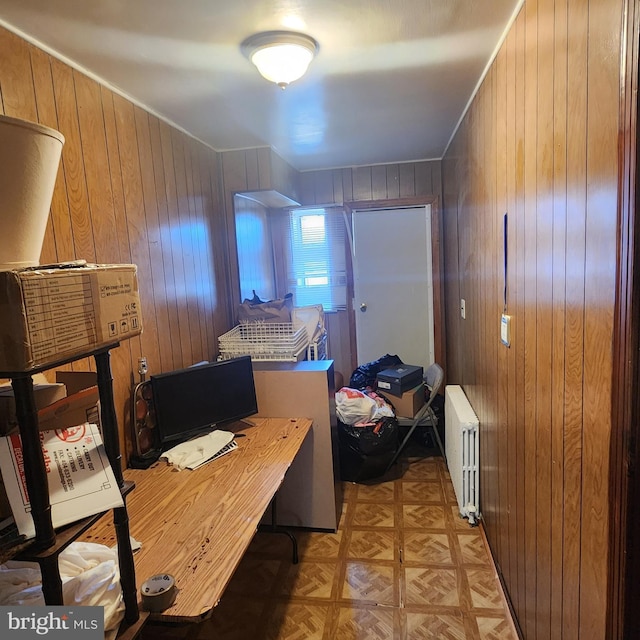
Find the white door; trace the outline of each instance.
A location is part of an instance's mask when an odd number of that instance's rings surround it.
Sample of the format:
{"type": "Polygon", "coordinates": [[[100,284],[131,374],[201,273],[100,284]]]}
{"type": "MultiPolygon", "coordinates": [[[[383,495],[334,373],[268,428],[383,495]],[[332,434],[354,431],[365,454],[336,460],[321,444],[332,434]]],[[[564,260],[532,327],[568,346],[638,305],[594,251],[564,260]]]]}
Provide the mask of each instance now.
{"type": "Polygon", "coordinates": [[[386,354],[398,355],[405,364],[420,365],[426,369],[434,360],[433,297],[431,236],[431,206],[380,210],[354,211],[352,223],[353,235],[354,303],[356,321],[356,338],[358,366],[373,361],[386,354]]]}

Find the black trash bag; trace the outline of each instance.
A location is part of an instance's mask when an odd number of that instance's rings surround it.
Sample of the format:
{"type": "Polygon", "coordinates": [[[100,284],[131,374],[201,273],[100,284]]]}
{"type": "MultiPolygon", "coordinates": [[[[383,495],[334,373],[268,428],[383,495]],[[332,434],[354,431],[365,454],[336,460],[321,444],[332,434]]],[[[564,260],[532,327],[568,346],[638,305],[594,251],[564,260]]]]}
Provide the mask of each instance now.
{"type": "Polygon", "coordinates": [[[394,417],[384,417],[371,425],[365,426],[354,426],[338,422],[339,445],[341,479],[345,481],[360,482],[372,479],[383,475],[398,447],[399,429],[398,420],[394,417]]]}
{"type": "Polygon", "coordinates": [[[376,360],[360,366],[352,373],[350,380],[349,387],[360,390],[370,387],[372,389],[376,387],[376,377],[379,372],[398,365],[404,364],[400,358],[396,355],[387,354],[376,360]]]}

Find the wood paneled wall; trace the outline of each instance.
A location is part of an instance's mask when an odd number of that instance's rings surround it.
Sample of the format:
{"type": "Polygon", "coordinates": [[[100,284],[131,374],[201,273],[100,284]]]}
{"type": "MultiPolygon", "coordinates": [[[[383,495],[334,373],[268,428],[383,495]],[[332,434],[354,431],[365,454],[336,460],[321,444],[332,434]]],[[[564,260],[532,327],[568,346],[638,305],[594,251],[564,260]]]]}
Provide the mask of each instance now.
{"type": "Polygon", "coordinates": [[[441,196],[441,164],[438,160],[431,161],[412,162],[304,172],[300,173],[300,202],[304,205],[316,205],[339,204],[355,201],[389,200],[425,196],[441,196]]]}
{"type": "MultiPolygon", "coordinates": [[[[217,335],[231,328],[227,325],[226,226],[218,195],[218,155],[208,148],[6,30],[0,28],[0,113],[41,123],[61,131],[66,139],[51,208],[51,214],[41,256],[41,263],[80,259],[102,263],[136,263],[142,307],[143,335],[122,343],[111,355],[115,397],[124,457],[130,451],[129,398],[132,383],[137,381],[137,358],[146,355],[150,374],[187,366],[204,359],[211,359],[217,354],[217,335]]],[[[72,366],[93,367],[92,359],[72,366]]]]}
{"type": "Polygon", "coordinates": [[[618,149],[622,0],[527,0],[443,160],[445,283],[448,380],[462,385],[479,417],[481,428],[481,509],[488,538],[525,638],[600,639],[606,638],[609,537],[609,489],[615,294],[616,290],[618,149]],[[500,343],[500,316],[503,309],[503,214],[508,213],[507,313],[512,317],[511,347],[500,343]],[[466,299],[466,321],[459,316],[459,298],[466,299]]]}

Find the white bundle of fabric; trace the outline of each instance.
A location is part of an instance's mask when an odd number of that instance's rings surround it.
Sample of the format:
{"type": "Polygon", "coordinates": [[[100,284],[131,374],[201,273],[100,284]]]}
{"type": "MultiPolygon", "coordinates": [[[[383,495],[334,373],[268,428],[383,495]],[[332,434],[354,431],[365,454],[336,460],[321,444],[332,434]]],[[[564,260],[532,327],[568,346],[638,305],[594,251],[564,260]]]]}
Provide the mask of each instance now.
{"type": "Polygon", "coordinates": [[[194,469],[213,457],[217,453],[225,446],[233,440],[235,434],[231,432],[220,430],[215,430],[211,432],[184,442],[163,453],[161,457],[167,459],[169,463],[181,470],[186,469],[194,469]]]}
{"type": "MultiPolygon", "coordinates": [[[[59,555],[59,566],[63,587],[63,600],[66,606],[102,606],[104,610],[104,619],[105,639],[114,640],[124,615],[124,607],[117,558],[117,549],[94,543],[73,542],[59,555]]],[[[35,562],[9,561],[0,566],[0,603],[4,606],[44,606],[40,569],[35,562]]]]}

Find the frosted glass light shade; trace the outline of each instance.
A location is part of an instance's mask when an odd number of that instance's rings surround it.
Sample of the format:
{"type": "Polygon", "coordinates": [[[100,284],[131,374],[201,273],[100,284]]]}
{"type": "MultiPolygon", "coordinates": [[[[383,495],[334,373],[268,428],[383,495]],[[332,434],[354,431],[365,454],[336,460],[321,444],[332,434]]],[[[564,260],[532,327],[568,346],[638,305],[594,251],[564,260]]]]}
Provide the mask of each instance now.
{"type": "Polygon", "coordinates": [[[290,32],[267,32],[252,36],[243,42],[242,47],[243,52],[257,68],[263,77],[283,88],[304,75],[318,48],[316,41],[306,35],[290,32]]]}

